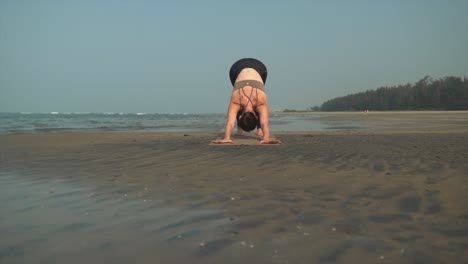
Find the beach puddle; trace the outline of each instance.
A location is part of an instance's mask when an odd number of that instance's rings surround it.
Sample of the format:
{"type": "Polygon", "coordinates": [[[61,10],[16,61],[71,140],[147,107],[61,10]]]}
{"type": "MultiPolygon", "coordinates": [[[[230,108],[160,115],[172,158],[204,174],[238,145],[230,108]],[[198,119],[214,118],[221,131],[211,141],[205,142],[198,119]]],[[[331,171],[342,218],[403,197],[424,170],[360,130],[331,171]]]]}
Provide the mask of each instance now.
{"type": "Polygon", "coordinates": [[[22,177],[3,171],[0,175],[0,212],[0,263],[95,263],[155,263],[188,262],[194,258],[203,258],[214,255],[232,246],[234,240],[217,236],[217,229],[232,221],[219,211],[200,209],[195,210],[184,207],[173,207],[165,206],[162,201],[154,199],[142,191],[136,193],[124,188],[106,188],[102,186],[94,186],[53,178],[40,178],[22,177]]]}

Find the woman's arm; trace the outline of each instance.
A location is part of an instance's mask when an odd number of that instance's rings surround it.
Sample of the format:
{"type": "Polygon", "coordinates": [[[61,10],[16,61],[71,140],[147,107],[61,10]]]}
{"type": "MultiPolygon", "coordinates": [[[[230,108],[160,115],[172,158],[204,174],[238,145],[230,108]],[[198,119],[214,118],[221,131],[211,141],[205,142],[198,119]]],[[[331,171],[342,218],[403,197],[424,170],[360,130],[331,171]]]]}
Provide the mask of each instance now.
{"type": "Polygon", "coordinates": [[[231,100],[228,108],[227,117],[227,121],[225,129],[225,135],[224,139],[220,140],[214,140],[211,142],[220,144],[225,143],[232,143],[231,135],[236,123],[236,119],[237,113],[240,109],[240,105],[236,103],[235,104],[231,98],[231,100]]]}
{"type": "Polygon", "coordinates": [[[269,119],[269,113],[268,104],[262,104],[264,105],[259,105],[257,108],[257,110],[260,116],[260,124],[263,131],[263,141],[269,141],[270,139],[269,119]]]}
{"type": "Polygon", "coordinates": [[[230,139],[232,134],[232,132],[236,124],[236,119],[237,113],[240,109],[240,105],[231,101],[228,109],[227,118],[227,122],[225,130],[225,139],[230,139]]]}
{"type": "Polygon", "coordinates": [[[263,139],[259,142],[262,144],[278,144],[282,142],[280,140],[272,139],[271,138],[270,130],[269,125],[269,111],[268,104],[266,103],[261,105],[257,106],[257,110],[260,115],[260,121],[261,127],[263,131],[263,139]]]}

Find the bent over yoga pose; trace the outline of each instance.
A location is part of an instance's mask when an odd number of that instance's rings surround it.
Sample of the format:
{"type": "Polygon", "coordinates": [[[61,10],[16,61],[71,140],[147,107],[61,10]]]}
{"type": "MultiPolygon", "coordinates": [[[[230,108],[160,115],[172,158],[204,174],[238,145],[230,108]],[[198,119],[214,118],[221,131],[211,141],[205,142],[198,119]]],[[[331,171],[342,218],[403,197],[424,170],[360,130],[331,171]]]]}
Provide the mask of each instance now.
{"type": "Polygon", "coordinates": [[[265,84],[267,76],[267,70],[264,64],[258,60],[251,58],[245,58],[239,60],[232,65],[229,74],[233,89],[227,113],[227,122],[225,130],[225,138],[211,141],[218,144],[233,143],[231,137],[234,127],[237,121],[238,130],[236,134],[240,135],[244,131],[251,131],[257,128],[257,135],[263,137],[260,144],[277,144],[282,142],[278,140],[274,140],[270,138],[269,120],[269,111],[266,92],[265,91],[265,84]]]}

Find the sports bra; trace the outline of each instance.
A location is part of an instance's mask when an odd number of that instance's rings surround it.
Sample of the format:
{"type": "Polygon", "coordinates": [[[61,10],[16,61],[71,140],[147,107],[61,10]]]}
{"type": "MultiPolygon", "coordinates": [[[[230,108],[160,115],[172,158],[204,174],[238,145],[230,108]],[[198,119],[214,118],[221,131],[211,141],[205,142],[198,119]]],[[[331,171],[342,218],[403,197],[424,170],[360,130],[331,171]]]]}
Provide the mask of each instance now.
{"type": "Polygon", "coordinates": [[[249,104],[249,103],[253,105],[252,106],[255,112],[256,112],[256,109],[257,105],[254,105],[251,99],[252,96],[255,89],[256,93],[257,100],[258,102],[258,89],[254,88],[253,87],[249,96],[245,93],[245,92],[243,88],[240,88],[239,91],[239,103],[241,106],[241,111],[245,111],[242,109],[244,109],[241,104],[242,100],[241,89],[242,91],[243,95],[247,97],[248,101],[245,107],[246,109],[249,104]]]}

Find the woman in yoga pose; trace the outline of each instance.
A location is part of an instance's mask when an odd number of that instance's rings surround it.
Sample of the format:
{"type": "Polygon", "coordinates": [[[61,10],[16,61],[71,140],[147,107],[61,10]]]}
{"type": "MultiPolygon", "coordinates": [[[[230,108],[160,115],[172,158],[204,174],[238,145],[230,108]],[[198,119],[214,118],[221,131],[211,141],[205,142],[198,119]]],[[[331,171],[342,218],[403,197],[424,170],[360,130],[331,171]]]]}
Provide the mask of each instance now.
{"type": "Polygon", "coordinates": [[[238,129],[237,134],[239,135],[244,131],[251,131],[257,128],[257,135],[263,137],[260,144],[277,144],[282,142],[278,140],[274,140],[270,138],[269,120],[269,111],[266,92],[265,94],[265,84],[267,76],[267,70],[264,64],[258,60],[251,58],[245,58],[239,60],[232,65],[229,73],[231,82],[233,86],[233,90],[230,101],[227,114],[227,122],[225,130],[225,138],[211,141],[218,144],[233,143],[231,135],[237,120],[238,129]]]}

